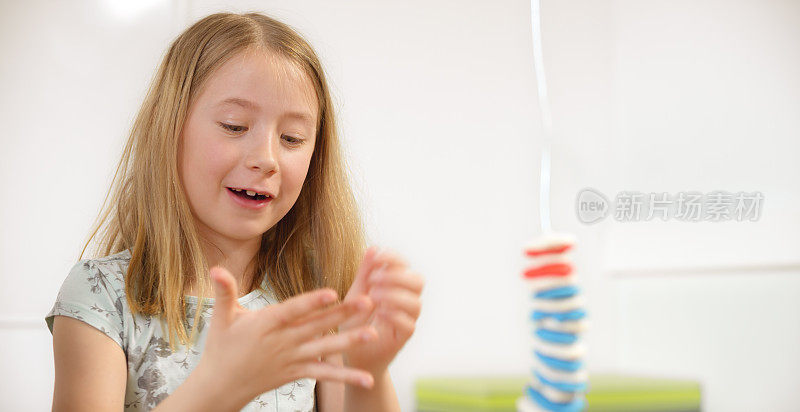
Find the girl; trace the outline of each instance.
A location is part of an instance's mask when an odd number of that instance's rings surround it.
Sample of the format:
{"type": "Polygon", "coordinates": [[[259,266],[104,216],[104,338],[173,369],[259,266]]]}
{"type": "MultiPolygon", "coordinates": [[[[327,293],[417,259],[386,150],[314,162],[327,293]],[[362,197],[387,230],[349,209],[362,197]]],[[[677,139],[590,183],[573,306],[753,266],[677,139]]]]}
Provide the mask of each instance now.
{"type": "Polygon", "coordinates": [[[387,367],[412,334],[420,312],[423,281],[397,254],[365,247],[364,232],[343,164],[329,89],[320,62],[309,44],[288,26],[262,14],[217,13],[204,18],[183,32],[169,48],[135,121],[109,191],[113,196],[107,208],[106,202],[80,255],[103,226],[96,259],[80,259],[71,269],[46,320],[53,337],[55,368],[53,410],[158,410],[380,411],[400,410],[387,367]]]}

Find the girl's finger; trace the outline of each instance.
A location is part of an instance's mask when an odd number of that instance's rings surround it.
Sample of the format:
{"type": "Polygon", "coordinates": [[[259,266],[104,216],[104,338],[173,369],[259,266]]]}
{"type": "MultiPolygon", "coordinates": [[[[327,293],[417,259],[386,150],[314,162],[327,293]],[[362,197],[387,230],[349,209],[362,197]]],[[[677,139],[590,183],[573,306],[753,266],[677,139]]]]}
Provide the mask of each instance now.
{"type": "Polygon", "coordinates": [[[268,306],[259,310],[263,315],[268,330],[278,327],[286,327],[298,319],[303,317],[314,311],[322,308],[329,304],[334,302],[338,297],[335,291],[329,288],[324,288],[291,297],[280,303],[268,306]]]}
{"type": "Polygon", "coordinates": [[[397,287],[373,287],[370,292],[370,296],[376,303],[378,307],[399,310],[406,312],[411,318],[416,319],[419,317],[421,310],[421,302],[418,295],[405,289],[397,287]]]}
{"type": "Polygon", "coordinates": [[[294,342],[301,343],[306,341],[313,337],[325,332],[336,327],[348,319],[365,312],[371,311],[373,305],[369,298],[363,298],[335,305],[332,307],[307,316],[297,321],[290,325],[285,335],[287,339],[294,342]]]}
{"type": "Polygon", "coordinates": [[[421,294],[424,286],[424,278],[419,273],[408,270],[404,271],[379,271],[370,278],[369,281],[371,287],[380,286],[398,286],[412,291],[418,294],[421,294]]]}
{"type": "Polygon", "coordinates": [[[299,361],[305,361],[322,357],[331,354],[339,353],[350,349],[361,344],[377,339],[378,335],[374,328],[368,326],[337,334],[330,334],[307,342],[300,345],[295,352],[295,359],[299,361]]]}
{"type": "Polygon", "coordinates": [[[394,332],[394,338],[399,341],[404,342],[412,336],[415,330],[416,325],[416,321],[407,314],[402,311],[394,310],[381,309],[377,312],[377,316],[383,319],[393,326],[394,332]]]}
{"type": "MultiPolygon", "coordinates": [[[[362,296],[361,299],[369,300],[370,304],[368,310],[362,310],[356,312],[345,321],[339,324],[339,330],[352,329],[361,325],[367,324],[370,317],[374,312],[375,305],[373,300],[367,296],[362,296]]],[[[352,300],[358,300],[357,298],[352,300]]]]}
{"type": "Polygon", "coordinates": [[[375,259],[379,251],[377,246],[371,246],[366,250],[352,283],[345,298],[346,301],[353,296],[357,297],[365,294],[368,288],[368,284],[367,279],[369,275],[374,269],[377,262],[375,259]]]}
{"type": "Polygon", "coordinates": [[[379,267],[385,265],[386,271],[403,271],[407,270],[408,266],[408,262],[399,254],[388,248],[383,248],[380,252],[375,258],[377,262],[380,262],[379,267]]]}
{"type": "Polygon", "coordinates": [[[327,362],[318,361],[314,360],[309,362],[303,363],[300,367],[300,372],[303,377],[310,377],[318,380],[335,381],[339,381],[368,388],[372,388],[374,384],[374,378],[369,372],[359,369],[334,365],[327,362]]]}
{"type": "Polygon", "coordinates": [[[236,298],[238,295],[236,281],[226,268],[219,266],[215,266],[210,269],[209,275],[212,281],[212,285],[215,299],[215,304],[213,317],[218,327],[225,327],[230,324],[233,319],[236,309],[240,307],[236,298]]]}

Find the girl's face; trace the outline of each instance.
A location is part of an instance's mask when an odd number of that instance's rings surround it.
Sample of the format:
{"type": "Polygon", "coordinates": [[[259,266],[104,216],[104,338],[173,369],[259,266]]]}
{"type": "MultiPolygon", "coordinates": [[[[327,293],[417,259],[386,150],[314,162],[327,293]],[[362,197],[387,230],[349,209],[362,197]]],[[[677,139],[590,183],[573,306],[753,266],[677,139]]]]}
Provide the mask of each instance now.
{"type": "Polygon", "coordinates": [[[179,143],[178,160],[180,178],[202,237],[219,246],[260,240],[260,236],[278,222],[292,207],[299,195],[308,170],[315,143],[317,114],[316,95],[310,82],[301,71],[293,69],[288,62],[265,54],[252,52],[239,54],[222,65],[208,80],[204,88],[190,107],[179,143]],[[255,209],[242,206],[229,188],[252,188],[269,191],[274,197],[265,206],[255,209]]]}

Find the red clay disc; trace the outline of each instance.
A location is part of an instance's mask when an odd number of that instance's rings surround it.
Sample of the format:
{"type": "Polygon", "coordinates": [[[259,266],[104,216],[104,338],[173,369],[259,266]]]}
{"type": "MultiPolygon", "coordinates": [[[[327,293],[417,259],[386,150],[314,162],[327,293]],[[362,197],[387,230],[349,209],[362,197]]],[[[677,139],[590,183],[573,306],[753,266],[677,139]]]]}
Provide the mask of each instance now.
{"type": "Polygon", "coordinates": [[[546,265],[527,268],[524,272],[523,276],[526,278],[531,278],[551,276],[564,276],[569,275],[572,271],[572,267],[570,264],[562,263],[555,263],[546,265]]]}
{"type": "Polygon", "coordinates": [[[572,245],[570,243],[565,245],[560,245],[551,247],[544,249],[526,249],[524,252],[526,256],[532,257],[544,255],[549,254],[558,254],[563,253],[571,249],[572,245]]]}

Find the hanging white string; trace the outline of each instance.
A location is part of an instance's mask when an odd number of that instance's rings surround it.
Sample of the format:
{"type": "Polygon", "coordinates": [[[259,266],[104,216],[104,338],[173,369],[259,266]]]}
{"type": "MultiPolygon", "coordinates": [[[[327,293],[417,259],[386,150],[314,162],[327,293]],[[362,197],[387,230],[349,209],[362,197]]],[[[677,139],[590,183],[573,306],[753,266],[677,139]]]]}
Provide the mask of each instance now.
{"type": "Polygon", "coordinates": [[[543,59],[541,35],[541,24],[539,4],[539,0],[531,0],[531,20],[534,63],[537,85],[537,91],[542,122],[544,142],[542,148],[540,174],[540,195],[539,200],[540,208],[540,228],[543,234],[550,232],[551,228],[550,211],[550,183],[551,167],[550,162],[552,138],[552,119],[548,101],[543,59]]]}

